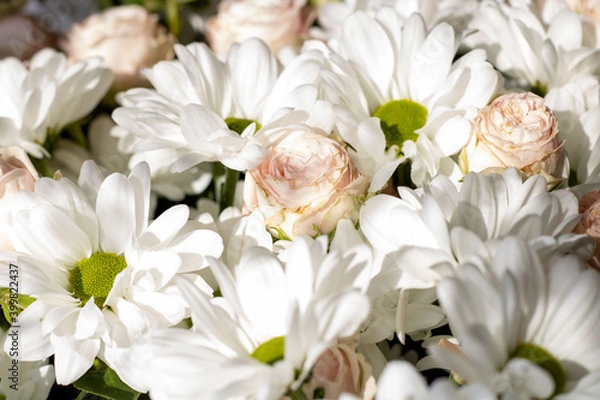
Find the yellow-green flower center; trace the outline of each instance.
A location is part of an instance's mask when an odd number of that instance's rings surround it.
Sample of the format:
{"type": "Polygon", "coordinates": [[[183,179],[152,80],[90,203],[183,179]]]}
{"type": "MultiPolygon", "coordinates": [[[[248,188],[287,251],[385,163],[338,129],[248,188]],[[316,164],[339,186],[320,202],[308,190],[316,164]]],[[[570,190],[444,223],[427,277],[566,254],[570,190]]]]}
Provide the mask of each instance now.
{"type": "Polygon", "coordinates": [[[395,145],[398,147],[398,151],[401,151],[403,143],[408,140],[416,141],[419,135],[414,132],[426,125],[428,110],[420,104],[411,100],[405,99],[400,100],[393,100],[377,108],[373,115],[381,120],[381,126],[386,138],[386,150],[395,145]]]}
{"type": "Polygon", "coordinates": [[[257,347],[251,355],[251,357],[265,364],[272,365],[284,358],[285,348],[285,339],[284,335],[279,337],[275,337],[263,343],[257,347]]]}
{"type": "Polygon", "coordinates": [[[233,117],[229,117],[224,120],[228,128],[233,131],[241,135],[242,133],[251,123],[256,123],[255,132],[259,130],[262,126],[256,121],[247,119],[240,119],[233,117]]]}
{"type": "Polygon", "coordinates": [[[548,85],[543,83],[539,81],[537,81],[531,86],[530,91],[533,93],[541,97],[545,97],[545,96],[548,92],[548,85]]]}
{"type": "Polygon", "coordinates": [[[546,350],[534,344],[529,343],[525,343],[517,346],[515,350],[511,355],[511,359],[517,357],[524,358],[546,370],[552,377],[555,383],[555,390],[551,398],[563,392],[567,381],[566,374],[560,362],[550,353],[546,350]]]}
{"type": "Polygon", "coordinates": [[[84,305],[93,295],[95,304],[101,309],[105,301],[113,286],[115,278],[119,272],[125,269],[127,265],[124,257],[111,253],[100,252],[95,254],[88,258],[80,261],[74,269],[72,269],[69,276],[70,288],[76,298],[80,299],[84,305]]]}

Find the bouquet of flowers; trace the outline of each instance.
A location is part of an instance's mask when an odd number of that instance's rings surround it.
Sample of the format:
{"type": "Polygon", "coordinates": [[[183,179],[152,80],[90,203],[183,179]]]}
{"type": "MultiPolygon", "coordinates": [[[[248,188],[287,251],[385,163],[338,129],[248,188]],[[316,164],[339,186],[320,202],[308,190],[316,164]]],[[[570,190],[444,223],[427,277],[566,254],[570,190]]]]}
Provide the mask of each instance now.
{"type": "Polygon", "coordinates": [[[373,399],[457,399],[600,399],[600,5],[595,0],[428,0],[384,1],[226,0],[212,4],[176,0],[110,3],[36,2],[0,2],[0,131],[0,375],[0,399],[373,399]]]}

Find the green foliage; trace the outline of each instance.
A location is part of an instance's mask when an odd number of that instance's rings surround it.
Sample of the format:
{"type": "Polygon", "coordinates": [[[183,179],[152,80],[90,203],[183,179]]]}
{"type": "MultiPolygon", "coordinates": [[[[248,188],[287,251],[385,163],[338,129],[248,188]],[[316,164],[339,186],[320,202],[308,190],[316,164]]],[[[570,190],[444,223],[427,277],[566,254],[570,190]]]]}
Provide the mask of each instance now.
{"type": "Polygon", "coordinates": [[[76,388],[84,393],[97,396],[103,399],[114,400],[138,400],[141,394],[123,383],[116,373],[110,368],[96,364],[96,368],[91,369],[82,377],[73,384],[76,388]]]}

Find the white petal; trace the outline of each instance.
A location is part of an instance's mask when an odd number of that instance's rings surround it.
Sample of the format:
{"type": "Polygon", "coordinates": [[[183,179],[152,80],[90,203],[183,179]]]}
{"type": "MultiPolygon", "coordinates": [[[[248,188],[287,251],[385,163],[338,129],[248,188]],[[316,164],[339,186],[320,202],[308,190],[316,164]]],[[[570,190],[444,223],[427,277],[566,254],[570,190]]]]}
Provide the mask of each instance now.
{"type": "Polygon", "coordinates": [[[136,229],[136,211],[135,194],[134,189],[130,181],[124,176],[120,174],[113,174],[106,178],[99,190],[96,211],[100,224],[100,239],[102,250],[106,252],[114,253],[118,255],[123,254],[126,248],[131,242],[134,237],[136,229]]]}
{"type": "Polygon", "coordinates": [[[100,339],[91,339],[80,341],[70,338],[66,338],[52,337],[52,343],[55,349],[54,361],[57,383],[61,385],[69,385],[83,375],[93,364],[94,359],[97,355],[100,348],[100,339]]]}

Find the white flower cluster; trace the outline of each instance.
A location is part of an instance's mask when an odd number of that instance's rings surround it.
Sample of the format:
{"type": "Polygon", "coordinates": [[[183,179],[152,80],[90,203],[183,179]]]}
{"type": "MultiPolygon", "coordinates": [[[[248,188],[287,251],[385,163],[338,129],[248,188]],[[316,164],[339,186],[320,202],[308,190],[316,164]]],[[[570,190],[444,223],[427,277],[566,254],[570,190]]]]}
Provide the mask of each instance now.
{"type": "Polygon", "coordinates": [[[44,399],[64,385],[81,392],[107,396],[148,394],[151,399],[438,399],[600,399],[600,17],[591,1],[523,0],[342,1],[332,2],[226,0],[209,22],[209,43],[178,44],[140,7],[113,10],[76,26],[67,43],[78,55],[44,49],[26,63],[13,58],[0,59],[0,331],[4,339],[0,359],[0,398],[44,399]],[[122,39],[137,50],[131,65],[119,63],[120,36],[111,37],[109,49],[89,45],[107,40],[98,20],[119,28],[123,20],[144,25],[121,30],[149,37],[122,39]],[[124,75],[109,93],[112,73],[125,70],[135,83],[129,86],[124,75]]]}

